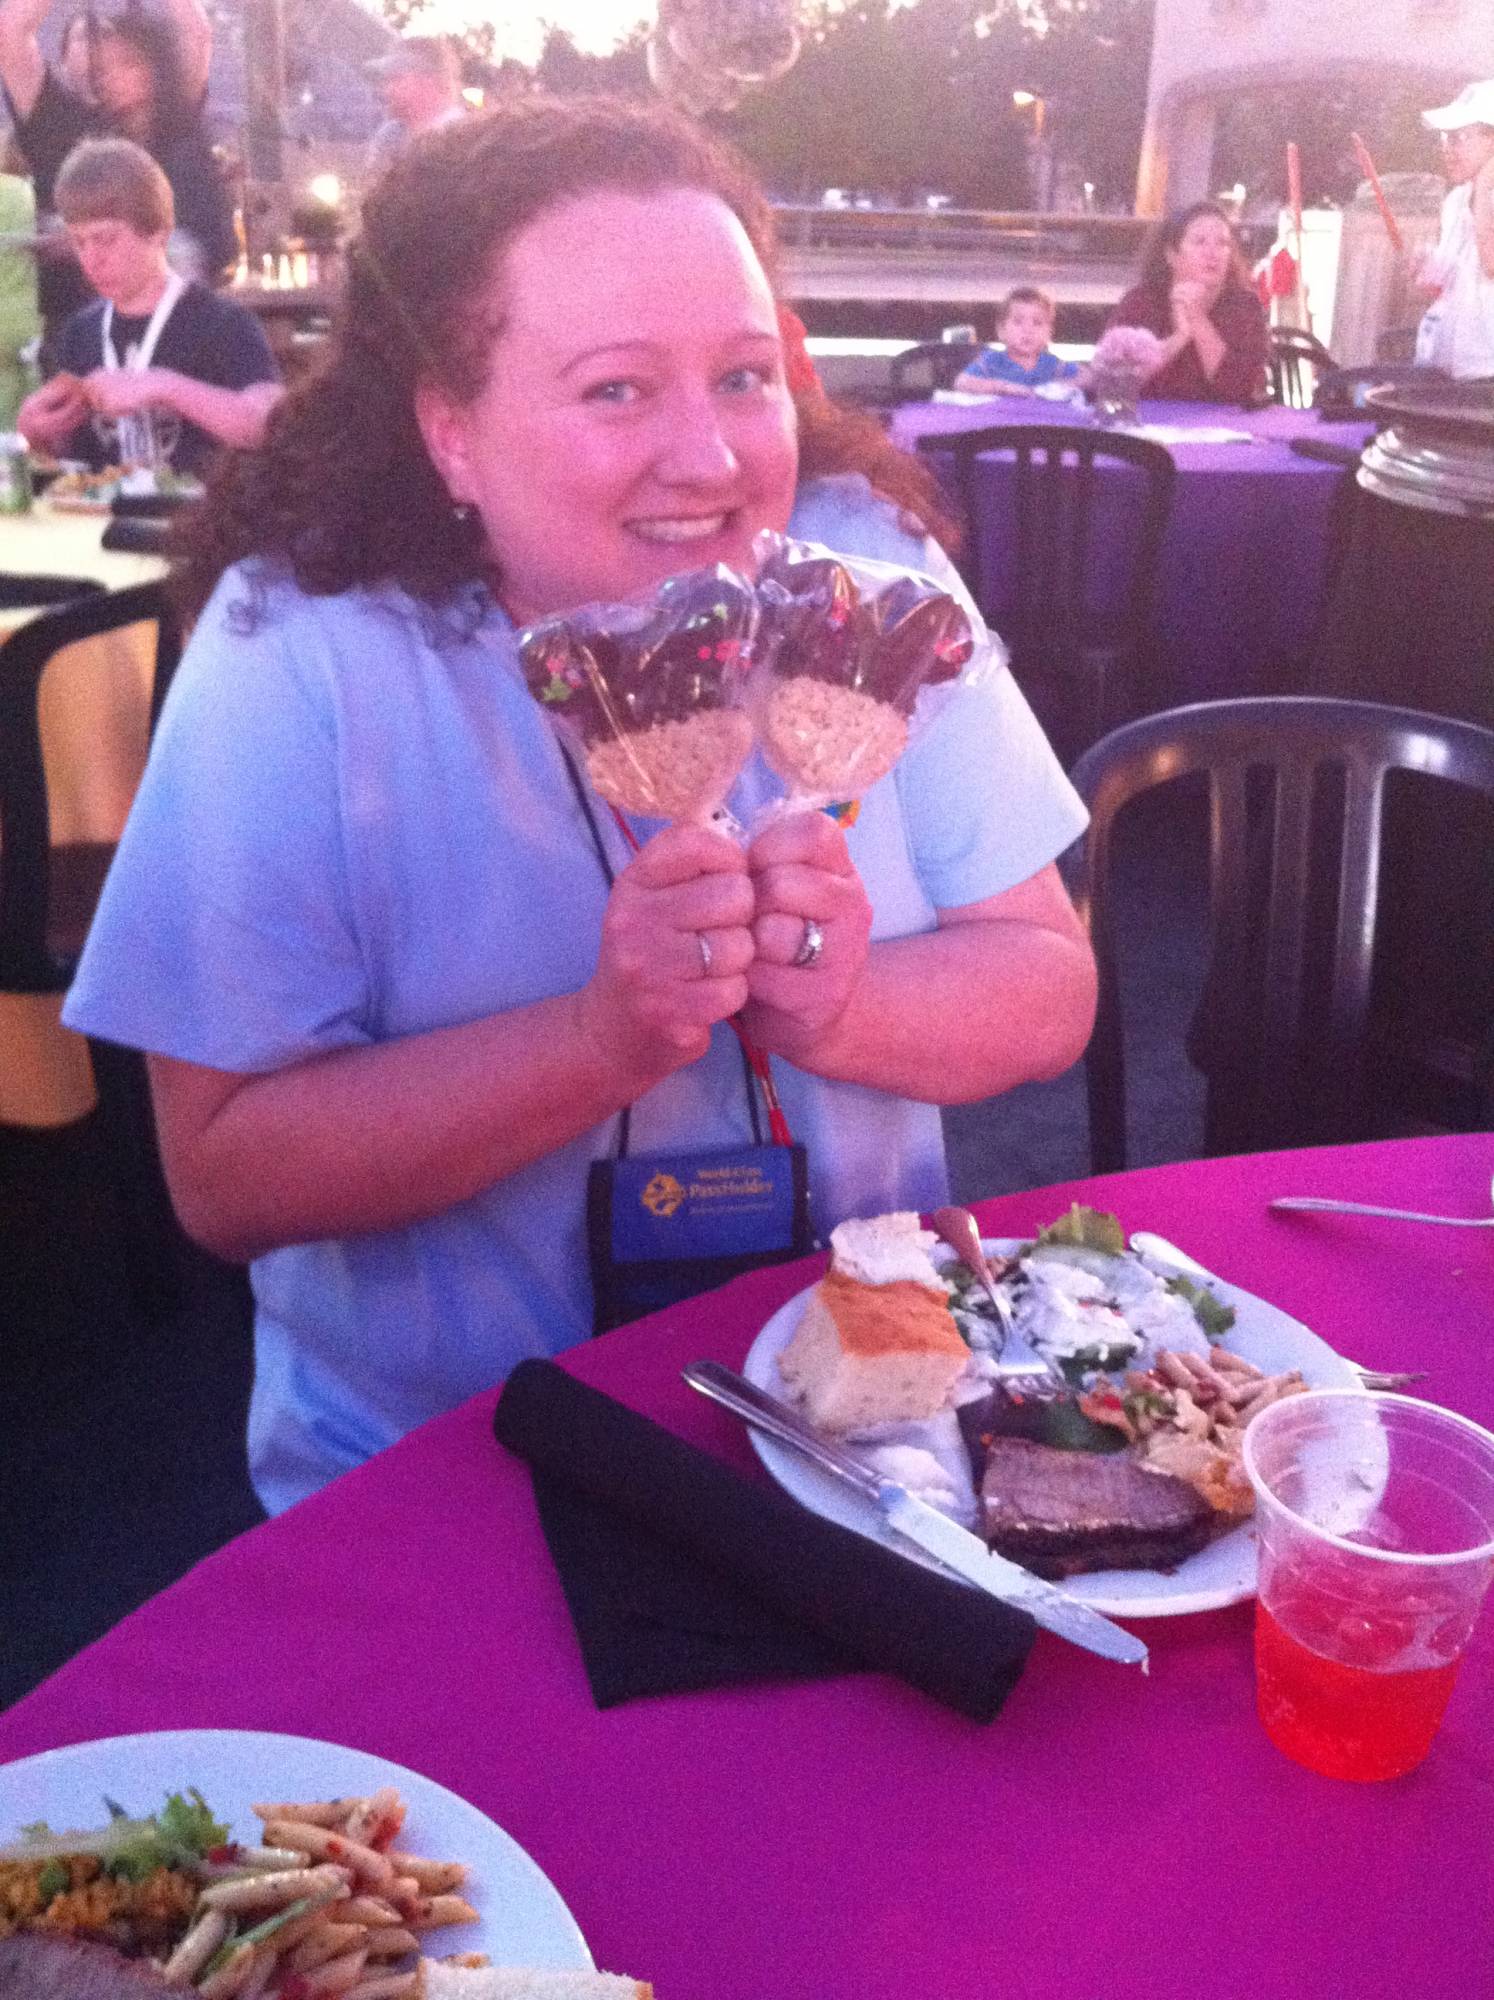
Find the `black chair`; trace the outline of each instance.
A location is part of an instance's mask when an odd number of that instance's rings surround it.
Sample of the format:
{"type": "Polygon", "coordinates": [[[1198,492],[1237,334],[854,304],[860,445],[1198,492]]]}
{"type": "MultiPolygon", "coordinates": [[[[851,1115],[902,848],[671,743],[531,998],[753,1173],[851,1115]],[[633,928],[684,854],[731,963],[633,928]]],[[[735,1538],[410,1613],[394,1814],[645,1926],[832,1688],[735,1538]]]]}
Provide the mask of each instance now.
{"type": "Polygon", "coordinates": [[[967,531],[960,567],[980,610],[1010,646],[1013,669],[1066,761],[1111,726],[1115,682],[1131,680],[1131,701],[1155,700],[1145,671],[1157,570],[1177,479],[1171,454],[1154,442],[1121,433],[1045,424],[1014,424],[920,437],[918,448],[941,466],[967,531]],[[1135,505],[1111,506],[1111,527],[1124,518],[1125,530],[1115,573],[1101,591],[1095,518],[1102,478],[1116,474],[1140,477],[1135,505]],[[999,524],[992,524],[981,462],[988,453],[1011,459],[1010,501],[999,524]],[[1004,583],[994,576],[986,540],[998,528],[1012,555],[1004,583]]]}
{"type": "Polygon", "coordinates": [[[0,572],[0,611],[47,608],[68,603],[79,598],[101,594],[105,586],[91,578],[38,572],[0,572]]]}
{"type": "Polygon", "coordinates": [[[893,356],[889,365],[888,396],[893,403],[928,400],[936,390],[948,389],[981,352],[979,345],[963,342],[941,342],[918,343],[893,356]]]}
{"type": "MultiPolygon", "coordinates": [[[[89,595],[40,615],[15,630],[0,647],[0,992],[15,995],[61,994],[71,980],[118,837],[53,840],[41,703],[43,677],[64,651],[147,622],[156,628],[148,715],[136,718],[142,735],[152,732],[180,653],[180,628],[165,584],[151,583],[89,595]]],[[[101,1130],[115,1168],[125,1220],[133,1289],[147,1310],[160,1310],[174,1298],[176,1227],[161,1171],[143,1063],[134,1052],[89,1042],[98,1091],[101,1130]]],[[[80,653],[72,670],[92,671],[88,653],[80,653]]]]}
{"type": "Polygon", "coordinates": [[[1284,406],[1305,409],[1313,406],[1316,386],[1320,378],[1336,371],[1337,365],[1330,351],[1308,330],[1275,325],[1270,330],[1267,366],[1268,400],[1284,406]]]}
{"type": "MultiPolygon", "coordinates": [[[[1086,1059],[1092,1163],[1097,1173],[1122,1169],[1127,1159],[1123,1012],[1111,894],[1116,819],[1151,789],[1191,776],[1207,778],[1209,805],[1210,961],[1204,996],[1189,1039],[1189,1053],[1208,1078],[1204,1152],[1208,1155],[1374,1137],[1385,1077],[1429,1052],[1397,1046],[1374,1017],[1387,781],[1393,772],[1416,773],[1494,803],[1494,731],[1418,712],[1353,701],[1287,697],[1224,701],[1180,708],[1129,724],[1092,747],[1072,775],[1093,816],[1088,835],[1070,859],[1070,884],[1093,941],[1101,981],[1098,1020],[1086,1059]]],[[[1493,1032],[1463,1054],[1470,1130],[1494,1120],[1493,1032]]],[[[1487,874],[1494,862],[1493,843],[1477,863],[1487,874]]]]}

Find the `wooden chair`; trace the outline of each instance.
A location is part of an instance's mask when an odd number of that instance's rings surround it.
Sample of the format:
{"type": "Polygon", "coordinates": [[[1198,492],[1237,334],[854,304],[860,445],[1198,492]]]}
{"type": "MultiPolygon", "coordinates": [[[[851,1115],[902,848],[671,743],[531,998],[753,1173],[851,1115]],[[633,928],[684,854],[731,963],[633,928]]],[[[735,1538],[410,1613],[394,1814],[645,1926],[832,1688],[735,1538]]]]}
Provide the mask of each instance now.
{"type": "MultiPolygon", "coordinates": [[[[179,627],[164,583],[151,583],[81,597],[20,625],[0,646],[0,995],[20,999],[62,995],[70,982],[180,649],[179,627]],[[105,785],[89,787],[86,766],[107,755],[111,725],[121,735],[105,785]],[[153,631],[146,656],[129,647],[124,658],[106,642],[142,627],[153,631]],[[68,676],[82,714],[69,719],[49,669],[68,676]],[[78,692],[104,676],[112,682],[107,702],[90,704],[78,692]]],[[[101,1126],[115,1168],[126,1219],[133,1288],[144,1305],[156,1310],[171,1297],[176,1229],[160,1168],[142,1061],[132,1052],[90,1042],[101,1126]]],[[[72,1041],[59,1030],[55,1039],[66,1049],[72,1041]]]]}
{"type": "Polygon", "coordinates": [[[921,437],[918,449],[937,463],[963,518],[967,536],[960,567],[982,613],[1010,647],[1012,666],[1065,762],[1112,726],[1115,686],[1130,682],[1128,699],[1136,705],[1153,695],[1146,669],[1156,577],[1176,481],[1176,466],[1165,448],[1148,439],[1060,424],[1011,424],[921,437]],[[1007,460],[1009,477],[994,502],[991,457],[1007,460]],[[1127,477],[1138,483],[1134,506],[1110,481],[1127,477]],[[1102,559],[1100,510],[1102,489],[1108,488],[1102,559]]]}
{"type": "MultiPolygon", "coordinates": [[[[1205,1154],[1348,1141],[1370,1136],[1387,1075],[1438,1053],[1399,1046],[1374,1015],[1387,780],[1396,772],[1417,773],[1494,804],[1494,733],[1468,723],[1375,704],[1304,697],[1230,700],[1179,708],[1126,725],[1092,747],[1071,774],[1092,815],[1088,836],[1071,858],[1071,887],[1093,941],[1100,977],[1099,1012],[1086,1061],[1092,1162],[1097,1173],[1122,1169],[1127,1159],[1123,1006],[1111,896],[1116,820],[1153,788],[1192,776],[1206,780],[1209,799],[1210,967],[1189,1050],[1208,1078],[1205,1154]]],[[[1485,1035],[1461,1053],[1466,1116],[1472,1130],[1494,1121],[1494,1019],[1485,1035]]],[[[1472,864],[1487,876],[1494,857],[1488,848],[1472,864]]]]}

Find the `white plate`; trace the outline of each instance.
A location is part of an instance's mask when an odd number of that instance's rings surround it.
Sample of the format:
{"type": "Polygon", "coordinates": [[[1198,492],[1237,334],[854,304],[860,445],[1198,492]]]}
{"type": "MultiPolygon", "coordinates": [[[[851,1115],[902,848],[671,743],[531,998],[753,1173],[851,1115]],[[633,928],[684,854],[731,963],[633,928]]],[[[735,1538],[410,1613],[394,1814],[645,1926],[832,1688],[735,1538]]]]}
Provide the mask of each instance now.
{"type": "Polygon", "coordinates": [[[467,1864],[471,1874],[463,1892],[479,1914],[477,1923],[427,1933],[423,1945],[433,1955],[466,1950],[486,1952],[495,1964],[590,1970],[595,1965],[582,1936],[555,1887],[519,1845],[471,1804],[426,1777],[367,1753],[312,1739],[266,1732],[183,1730],[102,1739],[40,1753],[0,1768],[0,1845],[16,1839],[22,1826],[43,1819],[56,1831],[97,1827],[107,1820],[106,1794],[134,1816],[159,1812],[167,1794],[194,1786],[236,1839],[254,1840],[259,1824],[249,1809],[256,1800],[296,1801],[371,1793],[383,1785],[395,1786],[409,1809],[400,1844],[408,1851],[467,1864]]]}
{"type": "MultiPolygon", "coordinates": [[[[1067,1578],[1063,1589],[1107,1615],[1128,1618],[1180,1615],[1218,1608],[1252,1597],[1256,1586],[1256,1553],[1253,1526],[1246,1524],[1214,1542],[1169,1573],[1155,1570],[1106,1570],[1067,1578]]],[[[1278,1309],[1223,1280],[1210,1279],[1210,1287],[1224,1304],[1234,1307],[1238,1318],[1223,1344],[1270,1374],[1297,1369],[1311,1387],[1363,1388],[1357,1373],[1313,1332],[1278,1309]]],[[[890,1529],[873,1503],[777,1442],[749,1430],[751,1441],[767,1471],[789,1494],[812,1511],[908,1554],[917,1554],[890,1529]]],[[[783,1305],[764,1327],[748,1352],[743,1371],[750,1381],[776,1395],[786,1395],[776,1359],[795,1332],[809,1287],[783,1305]]],[[[985,1240],[988,1254],[1009,1256],[1022,1246],[1019,1240],[985,1240]]]]}

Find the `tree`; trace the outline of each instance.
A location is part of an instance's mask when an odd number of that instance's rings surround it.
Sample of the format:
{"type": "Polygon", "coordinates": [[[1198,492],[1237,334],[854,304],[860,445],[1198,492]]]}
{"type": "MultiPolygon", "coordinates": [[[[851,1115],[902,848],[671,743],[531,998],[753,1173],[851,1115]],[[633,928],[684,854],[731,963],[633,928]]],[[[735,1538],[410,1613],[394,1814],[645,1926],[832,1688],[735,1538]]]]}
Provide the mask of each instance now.
{"type": "MultiPolygon", "coordinates": [[[[742,146],[776,195],[816,200],[831,185],[907,200],[936,190],[969,207],[1027,207],[1031,118],[1012,103],[1014,90],[1033,91],[1044,100],[1044,134],[1074,179],[1093,181],[1102,198],[1128,204],[1135,183],[1150,53],[1153,0],[804,0],[804,43],[796,65],[773,83],[747,91],[737,109],[706,120],[742,146]]],[[[610,90],[636,96],[649,90],[641,33],[608,57],[585,54],[564,32],[551,28],[534,75],[547,91],[610,90]]],[[[398,26],[418,19],[422,0],[379,0],[385,15],[398,26]]]]}

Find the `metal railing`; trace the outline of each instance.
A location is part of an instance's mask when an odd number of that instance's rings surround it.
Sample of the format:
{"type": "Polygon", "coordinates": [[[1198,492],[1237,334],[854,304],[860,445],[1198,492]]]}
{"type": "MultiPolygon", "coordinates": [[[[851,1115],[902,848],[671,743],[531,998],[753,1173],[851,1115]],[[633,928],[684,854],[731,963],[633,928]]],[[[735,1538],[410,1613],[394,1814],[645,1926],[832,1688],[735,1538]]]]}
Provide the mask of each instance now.
{"type": "Polygon", "coordinates": [[[963,251],[982,251],[997,255],[1022,254],[1037,259],[1135,263],[1153,224],[1148,218],[1088,213],[907,208],[828,207],[790,204],[773,205],[781,243],[788,249],[872,250],[940,255],[963,251]]]}

